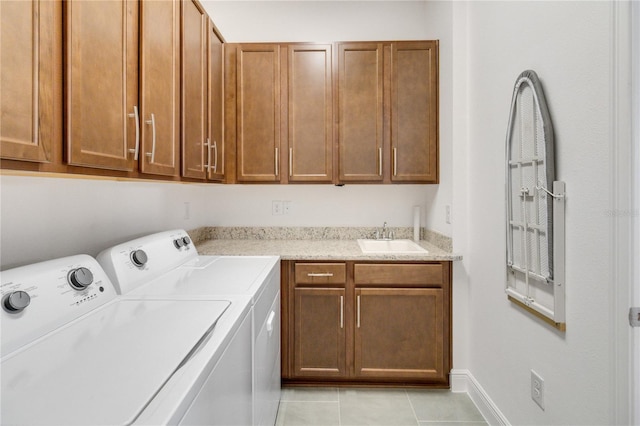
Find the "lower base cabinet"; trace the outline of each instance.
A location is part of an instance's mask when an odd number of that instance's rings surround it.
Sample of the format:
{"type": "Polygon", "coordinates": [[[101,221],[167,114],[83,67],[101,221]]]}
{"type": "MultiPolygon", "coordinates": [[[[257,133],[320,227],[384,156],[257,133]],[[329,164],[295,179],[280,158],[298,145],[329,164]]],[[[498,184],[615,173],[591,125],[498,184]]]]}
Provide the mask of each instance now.
{"type": "Polygon", "coordinates": [[[282,339],[282,374],[284,384],[319,384],[416,385],[448,388],[451,365],[451,262],[343,262],[335,263],[284,261],[282,265],[283,322],[282,339]]]}

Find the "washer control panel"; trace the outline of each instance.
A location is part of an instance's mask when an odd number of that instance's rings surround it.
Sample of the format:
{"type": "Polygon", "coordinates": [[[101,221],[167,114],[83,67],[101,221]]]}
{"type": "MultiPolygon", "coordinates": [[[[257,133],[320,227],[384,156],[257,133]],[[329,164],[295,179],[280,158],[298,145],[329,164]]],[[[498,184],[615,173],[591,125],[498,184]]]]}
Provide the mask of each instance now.
{"type": "Polygon", "coordinates": [[[117,294],[111,282],[104,271],[95,259],[86,255],[77,255],[38,263],[8,270],[2,272],[0,287],[1,306],[2,356],[42,336],[116,298],[117,294]]]}
{"type": "Polygon", "coordinates": [[[149,235],[117,245],[100,253],[97,259],[115,286],[118,294],[126,294],[138,287],[191,260],[198,257],[198,253],[191,239],[184,230],[172,230],[149,235]]]}

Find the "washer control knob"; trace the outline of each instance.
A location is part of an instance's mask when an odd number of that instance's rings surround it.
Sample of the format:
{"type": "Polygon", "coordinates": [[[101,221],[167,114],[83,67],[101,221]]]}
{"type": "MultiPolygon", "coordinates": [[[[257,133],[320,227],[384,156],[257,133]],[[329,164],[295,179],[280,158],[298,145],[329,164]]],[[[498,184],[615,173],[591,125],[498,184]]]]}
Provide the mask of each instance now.
{"type": "Polygon", "coordinates": [[[147,262],[148,258],[146,254],[143,250],[139,249],[134,251],[130,253],[131,260],[135,266],[140,267],[144,266],[147,262]]]}
{"type": "Polygon", "coordinates": [[[93,275],[89,268],[81,267],[70,271],[68,275],[68,281],[71,286],[72,287],[77,290],[83,290],[91,284],[93,283],[93,275]]]}
{"type": "Polygon", "coordinates": [[[182,248],[184,246],[184,242],[183,239],[179,238],[173,241],[175,247],[178,249],[182,248]]]}
{"type": "Polygon", "coordinates": [[[182,238],[182,240],[185,246],[188,246],[191,242],[190,238],[187,236],[186,236],[182,238]]]}
{"type": "Polygon", "coordinates": [[[16,314],[20,312],[26,308],[30,303],[30,298],[29,294],[23,291],[15,291],[5,295],[2,300],[2,305],[5,310],[9,313],[16,314]]]}

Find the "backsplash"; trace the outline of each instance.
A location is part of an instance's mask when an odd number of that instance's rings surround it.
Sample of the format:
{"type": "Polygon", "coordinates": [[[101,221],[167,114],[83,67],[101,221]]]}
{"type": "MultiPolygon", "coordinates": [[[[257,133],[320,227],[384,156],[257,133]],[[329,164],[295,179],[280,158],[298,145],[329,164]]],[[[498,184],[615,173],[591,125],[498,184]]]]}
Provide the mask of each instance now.
{"type": "MultiPolygon", "coordinates": [[[[240,240],[331,240],[353,240],[363,238],[374,238],[375,233],[381,227],[202,227],[187,231],[195,244],[208,240],[215,239],[240,240]]],[[[452,238],[421,227],[421,239],[430,243],[445,251],[452,251],[452,238]]],[[[389,227],[388,230],[393,231],[395,239],[413,239],[413,227],[389,227]]]]}

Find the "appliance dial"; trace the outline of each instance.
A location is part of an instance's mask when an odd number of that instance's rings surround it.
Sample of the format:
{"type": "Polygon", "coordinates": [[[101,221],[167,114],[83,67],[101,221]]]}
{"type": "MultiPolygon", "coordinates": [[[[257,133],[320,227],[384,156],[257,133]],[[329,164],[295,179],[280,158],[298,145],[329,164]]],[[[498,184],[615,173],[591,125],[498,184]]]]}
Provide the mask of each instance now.
{"type": "Polygon", "coordinates": [[[184,246],[184,242],[183,239],[179,238],[173,241],[175,247],[178,249],[182,248],[184,246]]]}
{"type": "Polygon", "coordinates": [[[130,256],[133,263],[135,266],[140,267],[144,266],[147,262],[148,258],[146,254],[142,249],[137,249],[139,250],[132,251],[130,256]]]}
{"type": "Polygon", "coordinates": [[[16,314],[20,312],[26,308],[30,303],[30,298],[29,294],[23,291],[15,291],[5,295],[2,300],[2,305],[5,310],[9,313],[16,314]]]}
{"type": "Polygon", "coordinates": [[[68,277],[68,281],[71,286],[72,287],[77,290],[83,290],[91,284],[93,283],[93,274],[89,269],[84,267],[80,267],[69,272],[68,277]]]}
{"type": "Polygon", "coordinates": [[[190,238],[187,236],[186,236],[182,238],[182,240],[184,243],[184,245],[188,246],[191,242],[190,238]]]}

